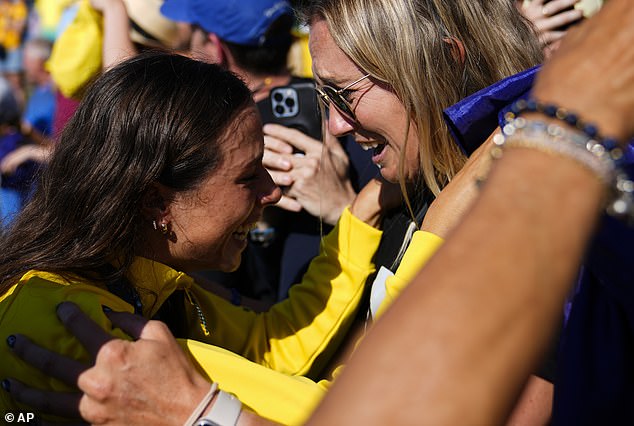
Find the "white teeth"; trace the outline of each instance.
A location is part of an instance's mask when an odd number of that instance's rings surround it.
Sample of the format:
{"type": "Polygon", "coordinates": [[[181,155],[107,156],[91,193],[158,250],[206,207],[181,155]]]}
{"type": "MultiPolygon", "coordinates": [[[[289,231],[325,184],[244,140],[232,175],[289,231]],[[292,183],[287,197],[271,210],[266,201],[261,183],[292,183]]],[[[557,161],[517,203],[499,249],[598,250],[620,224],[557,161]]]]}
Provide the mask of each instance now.
{"type": "Polygon", "coordinates": [[[367,151],[368,150],[373,149],[379,146],[379,143],[375,142],[371,142],[373,143],[360,143],[361,147],[365,150],[367,151]]]}

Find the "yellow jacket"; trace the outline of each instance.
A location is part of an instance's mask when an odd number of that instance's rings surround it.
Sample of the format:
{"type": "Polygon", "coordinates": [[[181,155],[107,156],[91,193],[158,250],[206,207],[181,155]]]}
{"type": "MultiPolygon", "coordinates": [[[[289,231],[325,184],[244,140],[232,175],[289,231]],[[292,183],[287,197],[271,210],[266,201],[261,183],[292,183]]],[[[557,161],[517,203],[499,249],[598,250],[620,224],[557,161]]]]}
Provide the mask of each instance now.
{"type": "MultiPolygon", "coordinates": [[[[204,373],[224,389],[237,395],[246,406],[263,416],[284,424],[300,424],[306,419],[323,395],[325,384],[317,384],[303,377],[292,377],[286,374],[303,374],[311,370],[318,355],[334,351],[354,316],[368,275],[373,272],[372,257],[381,238],[381,232],[360,221],[346,211],[335,229],[323,239],[321,254],[311,264],[301,284],[294,287],[288,300],[275,305],[267,312],[258,314],[233,305],[201,288],[187,275],[147,259],[137,258],[129,271],[128,279],[135,284],[143,306],[143,316],[151,318],[170,294],[179,288],[188,294],[186,308],[192,338],[223,347],[252,359],[255,363],[225,350],[190,340],[181,342],[204,373]],[[286,375],[258,364],[277,369],[286,375]],[[198,307],[202,313],[204,320],[199,316],[198,307]]],[[[62,301],[73,301],[100,325],[117,337],[126,338],[118,329],[111,330],[111,324],[102,311],[102,305],[117,311],[134,312],[130,305],[98,285],[79,277],[66,277],[41,271],[29,271],[0,298],[0,340],[12,334],[23,333],[44,347],[88,363],[88,354],[57,320],[54,308],[62,301]]],[[[65,385],[46,376],[18,359],[5,344],[0,346],[0,377],[13,377],[32,387],[61,391],[71,390],[65,385]]],[[[0,392],[0,411],[29,410],[12,401],[6,392],[0,392]]]]}
{"type": "Polygon", "coordinates": [[[388,308],[400,293],[416,275],[443,243],[443,239],[435,234],[425,231],[416,231],[414,234],[397,270],[394,275],[387,278],[385,282],[385,296],[380,305],[377,312],[379,316],[388,308]]]}
{"type": "Polygon", "coordinates": [[[23,31],[25,27],[28,14],[27,7],[23,0],[18,1],[0,2],[0,45],[9,50],[19,49],[23,31]]]}
{"type": "MultiPolygon", "coordinates": [[[[318,355],[334,351],[353,317],[367,277],[373,270],[371,260],[382,234],[358,220],[346,210],[337,226],[323,241],[321,255],[312,262],[301,284],[293,287],[288,300],[276,305],[268,312],[259,314],[234,306],[198,287],[190,277],[160,264],[139,258],[131,269],[129,278],[138,286],[145,317],[152,317],[168,296],[177,289],[184,289],[192,298],[187,315],[193,339],[178,339],[181,345],[201,372],[211,380],[218,382],[221,388],[238,396],[245,406],[265,417],[283,424],[300,424],[305,421],[324,395],[330,382],[324,381],[317,383],[298,375],[311,370],[318,355]],[[207,326],[203,327],[195,307],[200,306],[207,326]],[[252,358],[256,363],[223,348],[227,348],[252,358]],[[218,346],[197,342],[201,339],[218,346]],[[285,374],[259,364],[277,368],[285,374]]],[[[89,364],[89,356],[84,349],[60,324],[55,313],[55,307],[62,301],[73,301],[106,330],[121,338],[129,338],[118,329],[113,329],[101,306],[107,306],[116,311],[134,311],[130,305],[97,285],[79,278],[65,277],[40,271],[30,271],[0,299],[0,340],[12,334],[23,333],[44,347],[89,364]]],[[[416,232],[395,276],[386,279],[386,298],[379,309],[384,310],[437,249],[442,240],[433,234],[416,232]]],[[[0,345],[0,378],[13,377],[31,386],[58,391],[71,391],[66,385],[39,372],[14,356],[6,345],[0,345]]],[[[30,410],[25,406],[17,404],[4,392],[0,392],[0,407],[5,411],[30,410]]]]}

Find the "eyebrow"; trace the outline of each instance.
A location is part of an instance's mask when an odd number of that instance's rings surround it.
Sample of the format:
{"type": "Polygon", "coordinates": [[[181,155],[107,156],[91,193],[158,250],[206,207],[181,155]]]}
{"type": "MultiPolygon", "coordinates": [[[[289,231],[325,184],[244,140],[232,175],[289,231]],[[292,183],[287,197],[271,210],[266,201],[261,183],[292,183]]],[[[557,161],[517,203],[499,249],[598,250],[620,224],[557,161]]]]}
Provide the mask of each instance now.
{"type": "Polygon", "coordinates": [[[324,78],[320,76],[317,74],[315,74],[315,80],[322,83],[322,84],[332,86],[336,86],[338,89],[341,85],[341,81],[337,81],[332,79],[333,78],[324,78]]]}

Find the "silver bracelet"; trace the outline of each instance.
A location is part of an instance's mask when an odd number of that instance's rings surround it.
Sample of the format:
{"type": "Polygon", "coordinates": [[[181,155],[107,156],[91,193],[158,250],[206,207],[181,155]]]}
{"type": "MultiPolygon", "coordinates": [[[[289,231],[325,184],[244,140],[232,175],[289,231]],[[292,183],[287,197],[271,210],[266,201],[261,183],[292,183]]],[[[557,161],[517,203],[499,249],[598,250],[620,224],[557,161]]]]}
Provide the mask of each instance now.
{"type": "Polygon", "coordinates": [[[582,131],[567,129],[556,124],[518,117],[507,121],[503,129],[503,135],[497,134],[493,139],[495,146],[490,154],[495,158],[501,156],[504,148],[513,146],[532,148],[571,159],[594,173],[608,189],[609,193],[605,211],[610,215],[623,220],[630,225],[634,225],[634,183],[628,176],[616,163],[623,158],[624,154],[621,148],[617,146],[607,150],[603,144],[582,131]]]}

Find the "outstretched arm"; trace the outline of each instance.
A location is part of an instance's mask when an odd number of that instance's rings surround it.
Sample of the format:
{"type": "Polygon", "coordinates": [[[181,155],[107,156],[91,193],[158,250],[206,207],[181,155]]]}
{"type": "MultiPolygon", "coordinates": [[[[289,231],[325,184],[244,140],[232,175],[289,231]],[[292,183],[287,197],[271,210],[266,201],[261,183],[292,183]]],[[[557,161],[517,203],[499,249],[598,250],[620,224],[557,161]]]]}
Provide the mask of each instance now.
{"type": "MultiPolygon", "coordinates": [[[[58,316],[67,328],[75,335],[94,358],[96,365],[92,369],[70,358],[63,357],[31,343],[26,337],[17,335],[13,343],[13,352],[34,366],[70,385],[77,385],[84,393],[63,393],[47,392],[27,387],[15,380],[7,379],[12,397],[19,401],[36,408],[38,412],[46,412],[69,418],[81,417],[92,424],[167,425],[183,424],[197,405],[210,390],[210,383],[199,374],[164,324],[158,321],[149,321],[133,314],[112,312],[107,314],[114,326],[119,327],[135,339],[135,341],[115,339],[87,317],[77,306],[71,303],[63,303],[58,308],[58,316]]],[[[243,426],[270,425],[275,424],[243,408],[236,424],[243,426]]],[[[216,395],[200,416],[208,413],[217,401],[216,395]]]]}
{"type": "MultiPolygon", "coordinates": [[[[594,174],[574,161],[533,149],[508,148],[502,159],[495,165],[481,194],[467,217],[449,236],[446,243],[363,341],[340,378],[314,415],[313,424],[460,424],[467,417],[472,424],[499,424],[505,420],[522,386],[548,342],[569,286],[595,224],[606,190],[594,174]],[[370,365],[374,374],[366,374],[370,365]]],[[[533,94],[542,101],[555,103],[579,112],[587,120],[597,123],[602,132],[624,140],[634,133],[634,11],[627,0],[612,0],[600,13],[577,30],[572,30],[558,52],[540,74],[533,94]]]]}
{"type": "Polygon", "coordinates": [[[130,37],[130,25],[126,7],[122,0],[91,0],[91,6],[102,13],[103,17],[103,35],[102,58],[102,68],[107,69],[115,65],[124,59],[137,53],[130,37]]]}

